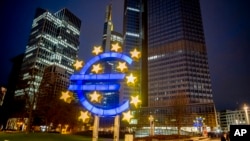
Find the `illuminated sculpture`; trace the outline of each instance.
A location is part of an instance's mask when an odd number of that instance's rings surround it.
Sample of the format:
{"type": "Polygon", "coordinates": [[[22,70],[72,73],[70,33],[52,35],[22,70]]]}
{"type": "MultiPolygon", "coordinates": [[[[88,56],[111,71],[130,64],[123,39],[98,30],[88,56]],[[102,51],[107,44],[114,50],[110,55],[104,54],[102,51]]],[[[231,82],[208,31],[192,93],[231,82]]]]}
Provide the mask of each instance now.
{"type": "Polygon", "coordinates": [[[128,112],[124,112],[123,115],[123,119],[121,119],[129,122],[130,120],[133,116],[132,116],[130,111],[126,111],[128,112]]]}
{"type": "MultiPolygon", "coordinates": [[[[93,52],[96,56],[86,63],[84,67],[76,74],[73,74],[70,78],[71,82],[72,82],[68,89],[77,93],[79,100],[84,107],[89,111],[95,115],[102,116],[116,116],[129,109],[129,105],[130,103],[128,99],[124,103],[111,107],[106,107],[102,105],[99,101],[102,93],[108,92],[112,92],[115,94],[119,94],[120,84],[119,82],[127,78],[127,85],[134,84],[137,79],[131,72],[127,77],[124,72],[128,70],[127,64],[131,65],[134,59],[140,59],[140,52],[135,49],[131,53],[131,57],[118,52],[122,50],[117,42],[116,44],[112,44],[111,52],[106,52],[102,53],[103,49],[99,46],[94,46],[93,52]],[[117,68],[118,72],[114,73],[104,73],[103,68],[104,70],[103,64],[108,61],[118,61],[118,65],[117,68]],[[100,92],[97,95],[97,91],[100,92]],[[87,94],[92,92],[92,94],[87,94]]],[[[142,101],[140,101],[138,97],[132,97],[132,102],[137,108],[137,104],[142,101]]],[[[80,68],[83,63],[77,60],[74,66],[76,69],[80,68]]]]}
{"type": "MultiPolygon", "coordinates": [[[[94,64],[99,63],[99,61],[105,60],[112,61],[120,61],[120,60],[124,61],[128,64],[132,64],[132,59],[128,56],[127,55],[115,52],[106,52],[96,56],[86,63],[84,67],[80,70],[79,74],[76,74],[72,75],[70,79],[73,83],[70,85],[68,89],[76,92],[80,101],[85,108],[92,113],[99,116],[113,116],[118,115],[123,112],[129,109],[129,100],[126,101],[122,104],[116,107],[110,108],[106,108],[99,104],[93,103],[86,98],[86,93],[92,91],[119,91],[120,87],[120,83],[115,83],[113,82],[122,81],[125,77],[125,73],[117,73],[95,74],[86,74],[89,73],[89,68],[90,68],[95,65],[91,71],[95,73],[99,72],[101,67],[96,67],[101,65],[97,64],[97,65],[94,64]],[[101,82],[107,82],[109,83],[98,84],[101,82]]],[[[130,75],[126,77],[127,78],[129,82],[127,83],[133,83],[135,79],[135,78],[131,73],[130,75]]]]}
{"type": "Polygon", "coordinates": [[[71,103],[71,102],[74,98],[73,99],[73,94],[71,92],[67,91],[65,92],[61,92],[62,96],[59,98],[65,101],[67,103],[71,103]]]}
{"type": "MultiPolygon", "coordinates": [[[[103,52],[102,46],[94,46],[92,53],[96,56],[91,59],[82,67],[83,61],[76,60],[75,64],[73,65],[75,69],[80,71],[70,76],[71,85],[67,89],[76,93],[77,93],[78,99],[83,106],[87,111],[81,111],[78,119],[84,122],[88,122],[90,117],[90,113],[94,114],[95,118],[94,117],[93,136],[93,141],[96,141],[98,137],[99,117],[115,116],[115,121],[114,126],[116,130],[114,130],[114,136],[119,136],[119,115],[123,114],[123,120],[129,122],[133,116],[129,110],[130,104],[133,104],[136,108],[140,102],[138,95],[136,96],[131,96],[131,103],[129,99],[128,99],[122,103],[119,103],[119,98],[115,99],[117,104],[111,105],[106,105],[101,101],[104,99],[107,99],[107,97],[105,98],[105,94],[112,94],[112,98],[119,94],[120,86],[120,82],[126,80],[128,86],[135,85],[137,78],[134,74],[130,73],[124,73],[128,71],[128,65],[132,65],[133,60],[137,61],[141,57],[141,53],[135,49],[131,52],[131,57],[121,53],[122,50],[118,43],[112,45],[110,52],[103,52]],[[113,62],[111,63],[118,62],[115,70],[110,70],[105,72],[108,62],[113,62]]],[[[62,98],[65,102],[70,103],[73,98],[72,93],[68,92],[62,92],[61,100],[62,98]]]]}
{"type": "Polygon", "coordinates": [[[137,96],[131,96],[131,102],[129,103],[134,104],[135,107],[137,107],[138,103],[142,102],[141,101],[139,98],[138,94],[137,96]]]}
{"type": "Polygon", "coordinates": [[[81,110],[80,115],[78,119],[83,121],[84,122],[91,117],[90,116],[90,115],[88,111],[82,112],[81,110]]]}
{"type": "Polygon", "coordinates": [[[82,68],[83,64],[83,61],[76,60],[74,64],[73,65],[76,70],[80,70],[78,69],[82,68]]]}
{"type": "Polygon", "coordinates": [[[103,52],[103,50],[101,46],[94,46],[94,50],[91,52],[95,55],[97,55],[103,52]]]}

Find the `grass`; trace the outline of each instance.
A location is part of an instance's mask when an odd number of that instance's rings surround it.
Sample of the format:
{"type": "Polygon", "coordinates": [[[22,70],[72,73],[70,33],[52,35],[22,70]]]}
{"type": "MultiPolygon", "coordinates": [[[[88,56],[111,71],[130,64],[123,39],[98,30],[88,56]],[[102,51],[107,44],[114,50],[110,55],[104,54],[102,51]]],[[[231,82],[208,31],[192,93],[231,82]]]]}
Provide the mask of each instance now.
{"type": "MultiPolygon", "coordinates": [[[[32,133],[28,134],[24,133],[6,133],[0,132],[0,141],[92,141],[92,138],[88,137],[81,136],[77,135],[66,135],[50,133],[32,133]]],[[[106,139],[99,139],[99,141],[104,141],[108,139],[106,139]]]]}

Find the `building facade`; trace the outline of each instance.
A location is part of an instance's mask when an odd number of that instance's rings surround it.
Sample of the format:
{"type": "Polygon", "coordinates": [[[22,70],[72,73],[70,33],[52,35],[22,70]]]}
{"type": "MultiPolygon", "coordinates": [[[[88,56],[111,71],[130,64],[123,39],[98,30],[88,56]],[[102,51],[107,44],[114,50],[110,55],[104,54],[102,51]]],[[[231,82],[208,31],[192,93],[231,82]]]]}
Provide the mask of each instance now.
{"type": "Polygon", "coordinates": [[[40,110],[40,107],[48,106],[55,106],[56,101],[59,101],[62,91],[67,91],[68,86],[69,88],[70,81],[69,79],[71,74],[65,69],[60,67],[56,65],[51,65],[47,67],[44,70],[43,76],[40,87],[39,88],[39,93],[37,103],[37,109],[40,110]]]}
{"type": "Polygon", "coordinates": [[[247,113],[245,110],[241,109],[237,110],[225,110],[218,112],[218,122],[220,127],[220,131],[221,130],[225,132],[231,131],[230,130],[230,125],[244,125],[249,124],[249,121],[247,121],[247,114],[249,118],[250,114],[250,110],[248,108],[247,113]]]}
{"type": "Polygon", "coordinates": [[[148,106],[148,61],[147,57],[148,51],[147,28],[147,2],[143,0],[124,0],[123,31],[124,43],[123,48],[124,52],[130,55],[130,50],[131,52],[135,48],[141,52],[141,59],[139,59],[137,63],[133,64],[133,67],[129,69],[133,71],[131,72],[136,75],[138,80],[137,81],[138,85],[133,88],[134,89],[129,88],[129,89],[125,87],[123,95],[124,99],[128,99],[130,96],[130,94],[139,94],[142,101],[141,106],[144,107],[148,106]]]}
{"type": "MultiPolygon", "coordinates": [[[[110,52],[111,50],[112,44],[116,44],[117,42],[121,47],[123,44],[123,38],[121,33],[114,31],[114,26],[112,20],[112,4],[109,4],[106,8],[105,15],[105,19],[103,28],[102,47],[104,52],[110,52]]],[[[115,92],[108,92],[110,91],[103,93],[103,99],[102,104],[107,106],[107,107],[120,105],[119,104],[119,91],[115,92]]],[[[116,61],[104,61],[101,63],[105,66],[104,70],[104,73],[116,73],[116,61]]],[[[103,83],[105,83],[104,81],[103,83]]]]}
{"type": "Polygon", "coordinates": [[[74,70],[72,65],[76,58],[79,48],[79,38],[80,34],[81,20],[72,13],[67,9],[62,9],[55,13],[52,13],[44,9],[38,8],[35,14],[28,42],[26,48],[23,61],[19,81],[15,93],[15,98],[22,98],[28,95],[31,101],[37,98],[38,92],[43,76],[45,68],[50,65],[54,64],[64,69],[69,73],[72,74],[74,70]]]}
{"type": "Polygon", "coordinates": [[[149,52],[148,56],[149,62],[149,106],[163,106],[168,105],[169,100],[176,94],[180,93],[184,93],[189,99],[190,104],[195,103],[213,103],[211,83],[206,49],[201,16],[199,0],[177,0],[157,1],[149,0],[148,15],[148,36],[149,52]]]}
{"type": "MultiPolygon", "coordinates": [[[[200,116],[204,116],[208,117],[206,126],[212,129],[217,126],[216,115],[213,99],[210,75],[209,71],[206,47],[199,0],[167,0],[163,1],[159,0],[125,0],[124,9],[124,26],[125,48],[130,49],[137,45],[141,47],[142,55],[142,60],[146,58],[148,62],[148,75],[142,75],[144,77],[148,77],[148,104],[147,114],[151,114],[157,117],[159,116],[168,118],[172,116],[172,119],[178,122],[177,118],[173,118],[176,113],[163,110],[159,113],[149,112],[174,107],[178,107],[178,103],[182,103],[183,107],[182,110],[185,111],[185,115],[189,115],[190,119],[195,118],[191,115],[200,116]],[[146,42],[142,42],[145,38],[146,42]],[[145,49],[147,54],[145,56],[145,49]]],[[[190,121],[182,125],[182,127],[191,126],[194,124],[190,121]]],[[[146,69],[141,68],[141,73],[143,73],[146,69]]],[[[165,123],[166,126],[174,126],[169,124],[165,123]]],[[[144,120],[138,120],[138,126],[140,122],[144,120]]],[[[142,99],[145,98],[142,93],[142,99]]]]}
{"type": "MultiPolygon", "coordinates": [[[[105,18],[104,22],[102,40],[102,48],[104,52],[111,52],[112,45],[115,44],[119,44],[122,48],[123,44],[123,38],[122,34],[114,30],[114,26],[112,20],[112,3],[110,3],[106,8],[105,14],[105,18]]],[[[102,100],[100,104],[106,108],[109,108],[118,106],[121,102],[120,98],[122,99],[120,95],[121,95],[121,91],[117,90],[118,91],[103,91],[102,94],[102,100]]],[[[101,117],[99,122],[99,131],[108,131],[113,128],[114,122],[114,117],[101,117]]],[[[109,74],[113,74],[117,73],[117,68],[116,70],[117,65],[117,61],[109,60],[103,60],[101,62],[104,67],[104,71],[103,73],[109,74]]],[[[103,79],[102,84],[119,83],[121,83],[118,81],[113,81],[111,82],[103,79]]],[[[122,50],[123,49],[119,50],[122,51],[122,50]]]]}

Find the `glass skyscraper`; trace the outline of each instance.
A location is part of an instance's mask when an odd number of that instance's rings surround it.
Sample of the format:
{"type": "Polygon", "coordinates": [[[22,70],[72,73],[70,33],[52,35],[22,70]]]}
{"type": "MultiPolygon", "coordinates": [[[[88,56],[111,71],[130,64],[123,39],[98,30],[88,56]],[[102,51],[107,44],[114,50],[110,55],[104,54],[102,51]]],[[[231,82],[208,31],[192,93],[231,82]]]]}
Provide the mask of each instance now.
{"type": "Polygon", "coordinates": [[[29,38],[26,48],[20,74],[20,78],[15,93],[15,98],[20,98],[24,97],[28,95],[32,99],[38,97],[34,94],[39,94],[38,91],[41,81],[43,77],[44,69],[51,65],[55,65],[65,69],[68,74],[72,74],[74,71],[72,65],[76,58],[79,48],[79,38],[80,34],[81,20],[72,13],[67,9],[62,9],[55,13],[52,13],[39,7],[36,11],[32,25],[32,27],[29,38]]]}
{"type": "Polygon", "coordinates": [[[189,99],[189,103],[213,103],[211,83],[208,65],[206,48],[205,43],[200,8],[199,0],[172,0],[160,1],[148,0],[148,23],[148,43],[149,51],[148,55],[149,65],[149,106],[164,106],[169,104],[169,100],[176,94],[181,93],[185,94],[189,99]]]}
{"type": "Polygon", "coordinates": [[[147,69],[139,69],[143,74],[146,70],[149,75],[141,75],[142,78],[148,79],[148,107],[139,109],[136,114],[137,120],[133,121],[133,124],[148,125],[148,116],[152,114],[157,122],[155,126],[173,126],[174,121],[181,123],[183,127],[187,126],[192,127],[195,116],[202,116],[206,118],[206,125],[213,128],[217,125],[216,122],[215,111],[212,94],[212,90],[204,34],[199,0],[125,0],[124,11],[124,27],[125,47],[129,49],[135,46],[139,46],[143,54],[142,60],[146,58],[148,62],[144,61],[140,65],[148,64],[147,69]],[[178,99],[185,100],[183,110],[186,113],[182,117],[188,116],[180,122],[175,118],[173,117],[176,111],[174,103],[181,103],[176,100],[178,99]]]}
{"type": "Polygon", "coordinates": [[[133,65],[135,65],[130,69],[136,75],[138,79],[137,84],[138,82],[138,85],[131,89],[132,88],[126,88],[125,86],[124,92],[124,96],[127,100],[129,98],[130,94],[139,94],[141,99],[142,99],[142,103],[141,106],[145,108],[148,104],[148,84],[147,82],[148,68],[147,51],[148,53],[147,40],[147,17],[146,12],[147,14],[146,5],[147,3],[142,0],[124,0],[124,9],[123,30],[124,42],[123,49],[124,47],[124,52],[130,55],[129,52],[133,50],[135,48],[139,50],[142,54],[141,59],[133,65]]]}

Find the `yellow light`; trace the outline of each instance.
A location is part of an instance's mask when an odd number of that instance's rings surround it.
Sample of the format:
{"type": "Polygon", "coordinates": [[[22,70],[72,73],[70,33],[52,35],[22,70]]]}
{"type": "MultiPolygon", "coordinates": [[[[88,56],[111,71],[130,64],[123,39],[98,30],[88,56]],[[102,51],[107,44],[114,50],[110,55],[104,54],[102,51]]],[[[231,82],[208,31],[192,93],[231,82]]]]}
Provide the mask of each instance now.
{"type": "Polygon", "coordinates": [[[154,119],[154,118],[151,114],[149,117],[149,121],[153,121],[154,119]]]}
{"type": "Polygon", "coordinates": [[[73,65],[76,70],[78,70],[83,67],[83,63],[85,62],[77,60],[76,60],[74,64],[73,65]]]}
{"type": "Polygon", "coordinates": [[[141,54],[136,48],[132,51],[130,51],[131,57],[132,58],[136,60],[138,60],[141,56],[141,54]]]}
{"type": "Polygon", "coordinates": [[[101,97],[101,95],[95,91],[89,95],[91,99],[91,102],[99,102],[99,101],[101,97]]]}
{"type": "Polygon", "coordinates": [[[134,77],[132,73],[128,76],[126,76],[127,80],[127,81],[128,84],[133,83],[131,84],[135,83],[136,77],[134,77]]]}
{"type": "Polygon", "coordinates": [[[62,99],[66,102],[69,103],[75,98],[73,98],[73,94],[71,92],[67,91],[65,92],[61,92],[62,96],[59,98],[62,99]]]}
{"type": "Polygon", "coordinates": [[[123,119],[121,119],[129,122],[130,122],[130,119],[134,117],[132,116],[130,111],[126,112],[124,112],[123,115],[123,119]]]}
{"type": "Polygon", "coordinates": [[[133,96],[135,97],[131,96],[131,102],[129,103],[134,104],[135,107],[137,107],[137,104],[141,102],[141,100],[139,100],[139,96],[137,95],[138,96],[133,96]]]}
{"type": "Polygon", "coordinates": [[[93,67],[91,71],[97,74],[98,73],[102,71],[102,67],[101,64],[96,64],[98,65],[93,65],[93,67]]]}
{"type": "Polygon", "coordinates": [[[246,110],[248,109],[248,107],[245,103],[243,109],[246,110]]]}
{"type": "Polygon", "coordinates": [[[92,52],[94,55],[97,55],[103,52],[102,46],[94,46],[94,48],[92,52]]]}
{"type": "Polygon", "coordinates": [[[126,62],[118,62],[118,64],[117,69],[122,72],[125,72],[128,68],[126,64],[126,62]]]}
{"type": "Polygon", "coordinates": [[[120,43],[115,43],[117,44],[112,44],[112,46],[111,51],[120,52],[122,51],[122,49],[120,45],[118,44],[120,43]]]}
{"type": "Polygon", "coordinates": [[[80,113],[80,117],[79,115],[78,120],[82,120],[82,122],[88,122],[86,120],[90,118],[90,115],[88,111],[82,112],[81,110],[80,113]]]}

